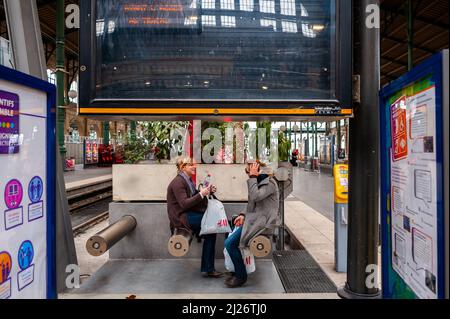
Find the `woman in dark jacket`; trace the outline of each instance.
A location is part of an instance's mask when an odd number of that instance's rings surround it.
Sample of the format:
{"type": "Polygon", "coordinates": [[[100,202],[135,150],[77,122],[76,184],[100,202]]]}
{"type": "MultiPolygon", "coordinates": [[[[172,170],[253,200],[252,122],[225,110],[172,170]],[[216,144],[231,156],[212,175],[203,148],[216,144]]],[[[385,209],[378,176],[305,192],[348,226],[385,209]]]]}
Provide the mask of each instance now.
{"type": "MultiPolygon", "coordinates": [[[[212,186],[206,188],[200,188],[200,191],[197,190],[195,184],[192,180],[192,176],[196,174],[196,166],[191,158],[187,157],[178,160],[177,163],[178,174],[169,185],[167,191],[167,206],[171,232],[174,233],[175,229],[183,229],[188,231],[192,234],[199,234],[200,232],[202,218],[207,208],[208,202],[207,196],[216,191],[216,187],[212,186]]],[[[203,235],[204,240],[202,254],[201,271],[205,276],[217,278],[222,276],[222,273],[215,271],[214,263],[215,261],[215,247],[217,234],[203,235]]]]}

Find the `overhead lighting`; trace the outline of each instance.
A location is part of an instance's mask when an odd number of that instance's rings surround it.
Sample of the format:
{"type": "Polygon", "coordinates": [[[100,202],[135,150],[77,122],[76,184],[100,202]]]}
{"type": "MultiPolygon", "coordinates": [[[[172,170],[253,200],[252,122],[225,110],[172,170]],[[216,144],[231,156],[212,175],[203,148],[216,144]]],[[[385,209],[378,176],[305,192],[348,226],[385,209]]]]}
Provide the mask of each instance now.
{"type": "Polygon", "coordinates": [[[268,90],[270,88],[267,86],[262,86],[263,91],[264,90],[268,90]]]}
{"type": "Polygon", "coordinates": [[[325,26],[321,24],[315,24],[317,25],[313,25],[312,29],[317,32],[320,32],[324,30],[325,28],[325,26]]]}

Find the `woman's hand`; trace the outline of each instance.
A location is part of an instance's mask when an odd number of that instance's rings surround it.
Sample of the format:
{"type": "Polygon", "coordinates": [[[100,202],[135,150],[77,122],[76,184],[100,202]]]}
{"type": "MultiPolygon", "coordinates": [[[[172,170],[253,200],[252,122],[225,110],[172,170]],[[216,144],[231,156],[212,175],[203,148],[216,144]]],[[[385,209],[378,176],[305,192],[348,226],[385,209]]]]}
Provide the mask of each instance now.
{"type": "Polygon", "coordinates": [[[251,165],[249,171],[249,176],[252,177],[258,177],[260,175],[259,168],[260,170],[260,165],[258,163],[254,163],[252,164],[251,165]]]}
{"type": "Polygon", "coordinates": [[[209,194],[210,196],[211,191],[210,193],[210,188],[201,187],[200,190],[201,195],[204,197],[208,196],[209,194]]]}
{"type": "Polygon", "coordinates": [[[234,225],[237,227],[239,227],[243,225],[245,218],[245,216],[241,215],[237,217],[234,221],[234,225]]]}

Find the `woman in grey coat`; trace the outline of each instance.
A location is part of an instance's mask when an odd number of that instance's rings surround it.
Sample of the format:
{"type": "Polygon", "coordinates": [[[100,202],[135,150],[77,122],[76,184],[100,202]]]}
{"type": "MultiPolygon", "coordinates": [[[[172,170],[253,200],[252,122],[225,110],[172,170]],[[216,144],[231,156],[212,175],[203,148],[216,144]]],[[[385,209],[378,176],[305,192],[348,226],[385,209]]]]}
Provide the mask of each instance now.
{"type": "Polygon", "coordinates": [[[239,228],[228,237],[225,242],[225,246],[233,263],[235,270],[234,276],[227,278],[225,283],[228,287],[233,288],[241,286],[247,281],[247,273],[240,249],[248,247],[251,240],[257,235],[264,231],[273,230],[280,225],[278,213],[279,207],[279,198],[278,185],[274,179],[272,170],[261,163],[257,162],[247,167],[246,171],[249,176],[248,183],[248,203],[246,212],[241,214],[235,221],[235,226],[239,228]]]}

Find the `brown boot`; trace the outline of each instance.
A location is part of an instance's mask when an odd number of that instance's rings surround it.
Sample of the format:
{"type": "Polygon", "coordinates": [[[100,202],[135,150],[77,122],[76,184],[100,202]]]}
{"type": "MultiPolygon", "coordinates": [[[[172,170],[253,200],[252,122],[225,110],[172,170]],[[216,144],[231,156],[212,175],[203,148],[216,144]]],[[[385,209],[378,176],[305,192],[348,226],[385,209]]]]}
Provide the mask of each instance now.
{"type": "Polygon", "coordinates": [[[233,277],[229,280],[225,281],[226,286],[229,288],[235,288],[240,287],[245,284],[247,280],[245,279],[241,279],[234,277],[233,277]]]}
{"type": "Polygon", "coordinates": [[[223,277],[223,273],[216,271],[212,271],[214,272],[203,273],[204,278],[205,277],[218,278],[223,277]]]}

